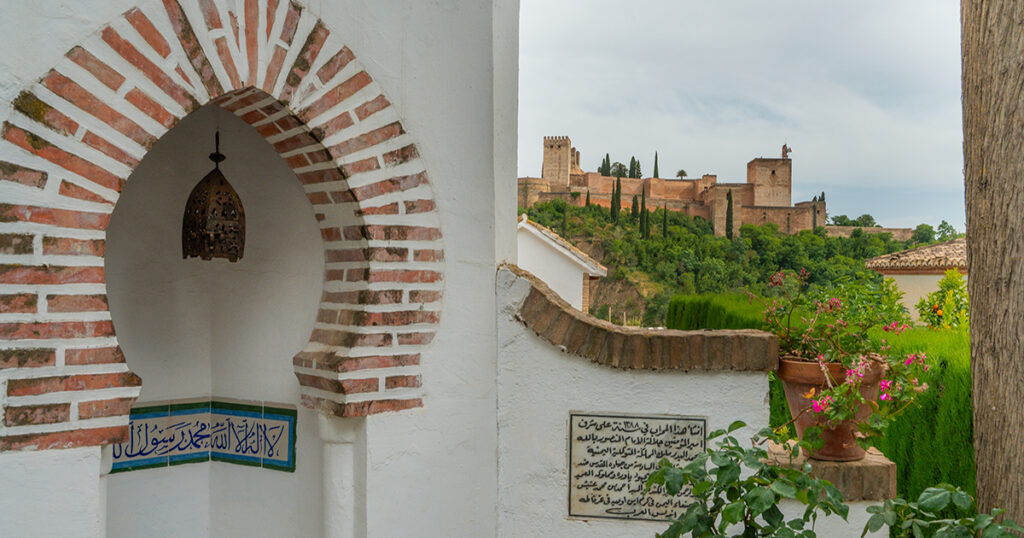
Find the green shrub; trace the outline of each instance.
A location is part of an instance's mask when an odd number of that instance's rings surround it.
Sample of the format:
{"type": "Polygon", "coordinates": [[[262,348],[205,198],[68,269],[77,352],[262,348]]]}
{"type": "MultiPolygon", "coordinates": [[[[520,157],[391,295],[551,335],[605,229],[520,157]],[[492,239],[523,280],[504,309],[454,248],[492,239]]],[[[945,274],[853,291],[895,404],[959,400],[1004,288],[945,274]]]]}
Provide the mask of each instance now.
{"type": "Polygon", "coordinates": [[[763,319],[760,305],[751,303],[747,297],[739,294],[725,295],[702,294],[700,295],[680,295],[673,297],[669,304],[666,319],[666,327],[670,329],[687,330],[694,330],[706,328],[725,329],[743,329],[747,328],[762,329],[763,319]]]}
{"type": "Polygon", "coordinates": [[[931,485],[938,483],[948,483],[961,488],[973,495],[975,491],[970,354],[969,337],[966,331],[935,331],[919,328],[908,331],[890,342],[894,352],[912,352],[923,349],[931,366],[924,381],[929,384],[930,389],[919,396],[916,404],[897,417],[877,445],[897,466],[897,481],[899,494],[906,498],[915,498],[931,485]]]}
{"type": "Polygon", "coordinates": [[[931,328],[966,328],[968,321],[968,294],[966,284],[962,274],[956,269],[947,270],[945,275],[938,283],[938,290],[929,294],[921,299],[916,306],[921,320],[926,322],[931,328]]]}

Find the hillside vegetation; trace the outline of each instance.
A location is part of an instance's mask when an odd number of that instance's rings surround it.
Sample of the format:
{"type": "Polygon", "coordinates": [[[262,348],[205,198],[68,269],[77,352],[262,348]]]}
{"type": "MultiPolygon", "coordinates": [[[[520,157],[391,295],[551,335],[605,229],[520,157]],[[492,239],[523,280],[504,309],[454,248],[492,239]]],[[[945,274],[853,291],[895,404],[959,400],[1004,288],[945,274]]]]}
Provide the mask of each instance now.
{"type": "MultiPolygon", "coordinates": [[[[649,238],[642,238],[639,214],[634,215],[625,203],[617,223],[612,222],[609,209],[593,205],[579,208],[561,200],[534,204],[528,211],[530,219],[557,232],[606,266],[610,276],[599,281],[591,305],[590,314],[618,323],[649,326],[663,326],[669,299],[675,294],[716,294],[748,288],[757,291],[779,269],[808,270],[811,284],[827,285],[842,277],[865,272],[864,259],[905,249],[906,245],[887,234],[866,234],[856,229],[850,238],[828,238],[823,228],[791,235],[780,233],[774,224],[742,226],[739,235],[731,239],[715,236],[708,221],[679,212],[655,209],[648,218],[649,238]]],[[[868,270],[872,279],[881,277],[868,270]]]]}

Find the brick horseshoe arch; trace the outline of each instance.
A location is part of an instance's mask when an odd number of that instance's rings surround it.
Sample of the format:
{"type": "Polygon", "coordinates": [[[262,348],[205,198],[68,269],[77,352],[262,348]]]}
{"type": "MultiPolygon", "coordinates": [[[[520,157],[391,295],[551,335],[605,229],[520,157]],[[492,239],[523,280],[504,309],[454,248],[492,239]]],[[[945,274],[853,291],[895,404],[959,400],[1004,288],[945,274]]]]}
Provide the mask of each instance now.
{"type": "Polygon", "coordinates": [[[230,111],[259,131],[282,156],[302,183],[320,226],[326,259],[324,290],[311,340],[292,360],[306,406],[337,417],[356,416],[421,407],[420,352],[432,340],[440,315],[443,252],[434,199],[418,150],[401,124],[397,111],[352,53],[312,14],[293,2],[274,0],[163,0],[161,4],[132,9],[72,50],[37,82],[18,95],[0,138],[0,450],[63,448],[111,443],[126,436],[127,413],[142,387],[140,378],[131,372],[118,345],[107,306],[103,263],[105,230],[123,184],[151,146],[189,112],[210,101],[230,111]]]}

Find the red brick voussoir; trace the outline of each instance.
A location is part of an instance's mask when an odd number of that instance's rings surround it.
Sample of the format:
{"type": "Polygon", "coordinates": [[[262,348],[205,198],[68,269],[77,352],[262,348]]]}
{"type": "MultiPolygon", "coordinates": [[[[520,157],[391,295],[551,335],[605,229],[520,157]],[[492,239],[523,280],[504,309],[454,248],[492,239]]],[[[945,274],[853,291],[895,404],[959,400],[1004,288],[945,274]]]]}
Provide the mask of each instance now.
{"type": "Polygon", "coordinates": [[[0,369],[5,375],[0,450],[37,450],[108,444],[124,439],[126,427],[95,427],[96,420],[128,416],[141,382],[118,345],[104,291],[105,233],[115,201],[127,178],[159,136],[197,107],[211,102],[236,115],[264,136],[292,169],[314,209],[325,244],[325,287],[307,348],[292,359],[306,406],[335,416],[361,416],[424,406],[420,362],[440,323],[445,265],[437,208],[418,145],[401,121],[399,104],[388,98],[352,49],[299,3],[281,0],[161,0],[152,6],[133,8],[74,47],[55,66],[40,66],[41,79],[10,92],[14,116],[0,126],[0,182],[25,195],[0,202],[0,284],[6,287],[0,298],[0,369]]]}

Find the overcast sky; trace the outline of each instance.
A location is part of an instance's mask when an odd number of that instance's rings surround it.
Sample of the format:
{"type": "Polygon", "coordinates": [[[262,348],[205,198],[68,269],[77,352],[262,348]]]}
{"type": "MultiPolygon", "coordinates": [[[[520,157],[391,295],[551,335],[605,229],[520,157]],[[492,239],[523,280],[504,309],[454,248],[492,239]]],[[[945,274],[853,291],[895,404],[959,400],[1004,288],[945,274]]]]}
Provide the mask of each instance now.
{"type": "Polygon", "coordinates": [[[607,151],[613,160],[628,163],[632,155],[641,161],[645,177],[653,172],[653,152],[658,151],[660,177],[673,177],[681,167],[692,177],[707,173],[717,174],[720,181],[745,182],[746,163],[756,156],[777,157],[784,141],[793,148],[793,202],[803,201],[825,190],[829,215],[870,213],[884,226],[910,226],[947,220],[961,232],[965,228],[960,89],[959,2],[947,0],[828,2],[804,1],[586,0],[522,0],[520,43],[519,176],[540,175],[543,135],[567,135],[582,153],[582,169],[594,172],[607,151]]]}

